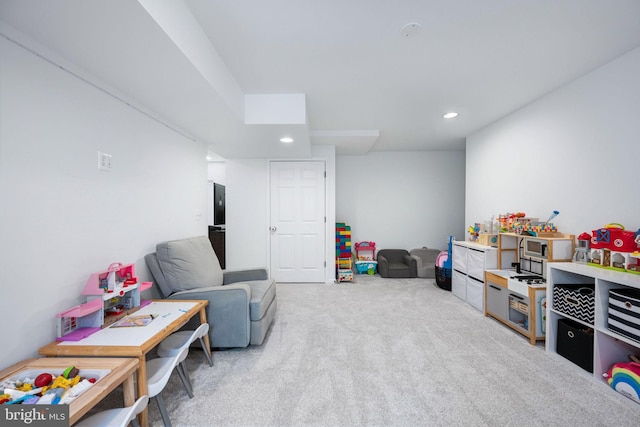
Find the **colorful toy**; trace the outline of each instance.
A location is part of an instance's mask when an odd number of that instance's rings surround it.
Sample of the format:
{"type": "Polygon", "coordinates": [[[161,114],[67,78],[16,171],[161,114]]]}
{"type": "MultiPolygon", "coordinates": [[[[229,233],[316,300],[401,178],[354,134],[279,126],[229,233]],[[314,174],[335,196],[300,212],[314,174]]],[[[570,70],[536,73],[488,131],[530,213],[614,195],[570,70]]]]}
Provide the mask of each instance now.
{"type": "Polygon", "coordinates": [[[577,238],[578,244],[575,249],[573,261],[577,263],[587,263],[589,259],[590,243],[591,239],[591,235],[583,231],[577,238]]]}
{"type": "Polygon", "coordinates": [[[364,241],[362,242],[356,242],[355,244],[356,260],[360,261],[364,261],[375,260],[375,256],[376,246],[375,242],[369,241],[364,241]]]}
{"type": "Polygon", "coordinates": [[[640,403],[640,363],[630,362],[620,362],[615,364],[603,375],[608,383],[613,389],[627,397],[639,403],[640,403]]]}
{"type": "Polygon", "coordinates": [[[640,234],[640,230],[634,232],[626,230],[624,226],[618,223],[610,223],[599,229],[593,230],[590,242],[590,257],[589,264],[596,266],[636,273],[640,274],[640,253],[638,249],[640,242],[638,238],[640,234]]]}
{"type": "Polygon", "coordinates": [[[478,237],[480,233],[480,224],[476,222],[473,226],[469,226],[468,231],[470,235],[469,241],[477,241],[478,237]]]}
{"type": "Polygon", "coordinates": [[[120,263],[112,263],[106,271],[93,273],[88,280],[81,295],[87,295],[87,302],[57,314],[57,341],[78,341],[113,323],[123,317],[136,311],[149,302],[140,301],[140,292],[149,289],[152,285],[151,281],[139,283],[135,275],[135,264],[124,265],[120,263]]]}
{"type": "Polygon", "coordinates": [[[351,242],[351,227],[343,223],[336,223],[336,278],[338,282],[348,282],[353,281],[352,261],[351,242]]]}
{"type": "Polygon", "coordinates": [[[0,404],[67,404],[86,390],[98,379],[94,378],[87,378],[81,377],[79,370],[71,365],[55,378],[51,373],[45,372],[40,373],[33,379],[35,372],[29,371],[24,372],[21,376],[4,380],[0,385],[0,389],[4,390],[4,394],[0,395],[0,404]]]}

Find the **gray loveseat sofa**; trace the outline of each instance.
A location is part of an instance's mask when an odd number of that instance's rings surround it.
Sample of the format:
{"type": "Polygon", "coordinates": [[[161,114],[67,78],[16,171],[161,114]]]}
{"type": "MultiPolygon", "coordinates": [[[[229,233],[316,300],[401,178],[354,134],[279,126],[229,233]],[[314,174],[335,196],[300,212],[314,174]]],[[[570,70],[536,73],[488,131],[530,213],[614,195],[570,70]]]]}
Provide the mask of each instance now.
{"type": "Polygon", "coordinates": [[[222,348],[245,347],[249,345],[261,345],[274,319],[277,306],[275,281],[269,278],[266,269],[260,269],[240,271],[223,271],[207,237],[201,236],[159,243],[156,247],[156,252],[145,256],[145,260],[162,296],[168,299],[208,299],[207,314],[210,327],[209,334],[212,347],[222,348]]]}

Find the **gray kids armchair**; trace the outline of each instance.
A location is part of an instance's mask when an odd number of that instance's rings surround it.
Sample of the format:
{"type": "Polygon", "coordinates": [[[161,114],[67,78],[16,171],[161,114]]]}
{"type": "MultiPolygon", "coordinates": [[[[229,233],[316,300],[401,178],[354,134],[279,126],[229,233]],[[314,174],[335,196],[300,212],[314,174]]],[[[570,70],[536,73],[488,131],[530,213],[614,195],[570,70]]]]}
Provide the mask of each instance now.
{"type": "Polygon", "coordinates": [[[261,345],[274,319],[276,311],[276,285],[274,280],[269,278],[265,269],[238,271],[223,271],[207,237],[200,236],[191,238],[160,243],[156,247],[156,252],[145,256],[145,261],[162,296],[167,299],[199,300],[203,299],[208,300],[207,314],[211,347],[222,348],[245,347],[249,345],[261,345]]]}
{"type": "Polygon", "coordinates": [[[378,272],[382,278],[417,278],[417,261],[411,256],[407,250],[401,249],[384,249],[379,251],[377,256],[378,268],[378,272]]]}

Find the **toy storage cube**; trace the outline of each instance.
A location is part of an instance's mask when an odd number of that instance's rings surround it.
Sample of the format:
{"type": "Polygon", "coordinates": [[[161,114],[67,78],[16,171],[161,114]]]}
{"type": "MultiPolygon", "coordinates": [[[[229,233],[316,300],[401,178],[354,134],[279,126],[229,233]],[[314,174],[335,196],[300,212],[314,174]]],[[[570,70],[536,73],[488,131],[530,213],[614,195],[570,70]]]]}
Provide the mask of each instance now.
{"type": "Polygon", "coordinates": [[[589,372],[593,374],[594,338],[593,330],[569,319],[558,319],[557,353],[589,372]]]}
{"type": "Polygon", "coordinates": [[[594,324],[595,310],[595,302],[594,285],[590,284],[556,284],[553,289],[553,308],[558,311],[576,318],[592,325],[594,324]]]}
{"type": "Polygon", "coordinates": [[[627,337],[637,342],[640,342],[640,290],[636,289],[610,289],[609,293],[607,326],[610,330],[627,337]]]}

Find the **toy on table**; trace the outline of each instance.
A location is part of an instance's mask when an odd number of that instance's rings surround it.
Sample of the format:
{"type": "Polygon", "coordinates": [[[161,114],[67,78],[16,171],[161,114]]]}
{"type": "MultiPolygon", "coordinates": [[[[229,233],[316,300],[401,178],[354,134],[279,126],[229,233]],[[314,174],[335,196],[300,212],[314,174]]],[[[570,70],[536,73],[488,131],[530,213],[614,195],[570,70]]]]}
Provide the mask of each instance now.
{"type": "Polygon", "coordinates": [[[117,321],[126,315],[135,312],[149,301],[141,301],[141,292],[148,289],[152,286],[152,282],[145,282],[139,283],[135,275],[135,264],[112,263],[107,270],[91,274],[81,294],[87,296],[87,302],[57,314],[57,341],[78,341],[117,321]]]}

